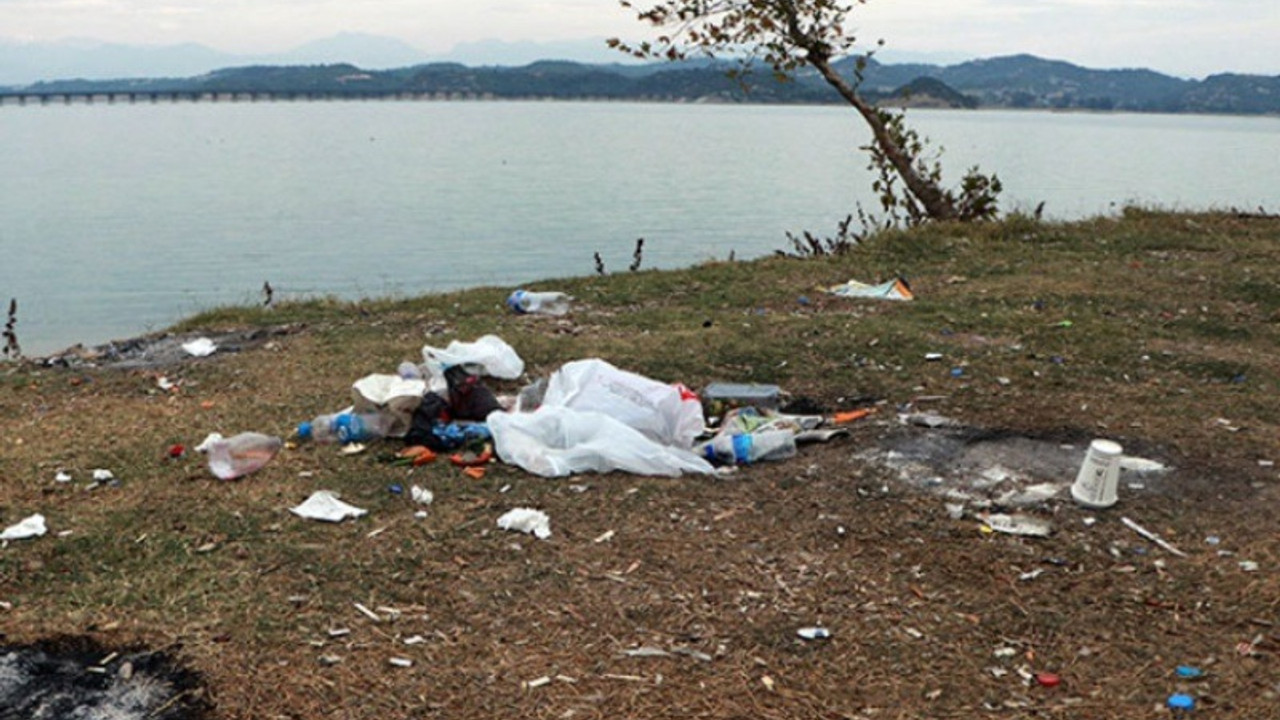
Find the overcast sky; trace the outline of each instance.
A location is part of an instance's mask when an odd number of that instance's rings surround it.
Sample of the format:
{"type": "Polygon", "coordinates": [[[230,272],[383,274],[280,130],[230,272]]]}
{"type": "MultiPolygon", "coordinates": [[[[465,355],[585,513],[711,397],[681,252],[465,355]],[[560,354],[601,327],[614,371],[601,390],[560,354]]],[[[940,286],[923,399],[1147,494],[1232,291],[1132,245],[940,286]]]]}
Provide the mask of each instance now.
{"type": "MultiPolygon", "coordinates": [[[[0,39],[35,41],[86,38],[128,44],[162,45],[195,42],[223,51],[247,54],[283,51],[306,42],[347,31],[396,37],[430,54],[446,54],[456,43],[492,39],[512,41],[551,41],[616,36],[640,38],[644,28],[614,0],[0,0],[0,39]]],[[[957,53],[965,57],[986,57],[1024,52],[1092,67],[1145,67],[1190,78],[1225,71],[1280,75],[1280,0],[872,0],[854,11],[859,37],[871,41],[883,37],[891,50],[957,53]]]]}

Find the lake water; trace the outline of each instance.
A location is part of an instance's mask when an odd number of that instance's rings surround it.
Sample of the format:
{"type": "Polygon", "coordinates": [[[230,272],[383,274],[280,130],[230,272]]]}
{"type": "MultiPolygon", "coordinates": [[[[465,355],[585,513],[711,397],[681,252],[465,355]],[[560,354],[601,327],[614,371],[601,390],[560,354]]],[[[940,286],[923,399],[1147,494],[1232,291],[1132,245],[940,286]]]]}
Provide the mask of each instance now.
{"type": "MultiPolygon", "coordinates": [[[[869,136],[848,108],[597,103],[477,102],[221,103],[0,107],[0,302],[18,298],[18,337],[27,356],[50,354],[77,342],[94,344],[162,328],[188,314],[221,305],[260,302],[262,282],[270,280],[278,299],[325,295],[349,298],[408,295],[482,285],[513,287],[539,279],[590,274],[598,251],[611,271],[625,271],[637,238],[645,238],[644,267],[679,267],[715,258],[760,256],[786,246],[786,231],[828,231],[859,202],[875,208],[865,156],[857,150],[869,136]]],[[[1044,200],[1046,217],[1068,219],[1108,213],[1131,201],[1181,209],[1280,207],[1280,118],[920,110],[909,113],[910,124],[944,148],[943,165],[956,174],[975,163],[998,173],[1006,186],[1002,207],[1029,210],[1044,200]]]]}

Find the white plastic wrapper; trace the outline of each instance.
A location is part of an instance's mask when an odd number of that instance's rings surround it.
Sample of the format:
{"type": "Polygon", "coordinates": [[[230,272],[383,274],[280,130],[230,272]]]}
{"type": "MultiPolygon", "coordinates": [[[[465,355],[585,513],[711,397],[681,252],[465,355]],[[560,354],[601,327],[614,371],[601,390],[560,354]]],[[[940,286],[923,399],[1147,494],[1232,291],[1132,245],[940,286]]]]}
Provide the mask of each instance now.
{"type": "Polygon", "coordinates": [[[543,406],[571,408],[575,410],[602,413],[642,433],[658,443],[688,449],[703,431],[705,423],[701,404],[693,394],[683,392],[677,387],[622,370],[601,359],[589,359],[566,363],[550,377],[542,402],[543,406]]]}
{"type": "Polygon", "coordinates": [[[522,532],[533,535],[540,539],[545,539],[551,536],[550,519],[543,511],[527,508],[517,508],[507,512],[497,520],[498,527],[505,530],[522,532]]]}
{"type": "Polygon", "coordinates": [[[443,349],[425,345],[422,350],[425,365],[433,376],[442,376],[444,367],[461,364],[480,366],[483,374],[503,379],[517,379],[524,373],[524,362],[510,345],[495,335],[485,335],[472,342],[453,341],[443,349]]]}
{"type": "Polygon", "coordinates": [[[636,474],[675,477],[684,473],[703,474],[714,473],[714,467],[690,450],[661,444],[616,419],[600,413],[544,405],[534,412],[524,413],[493,412],[486,420],[494,440],[494,448],[502,461],[543,477],[561,477],[583,472],[607,472],[619,470],[636,474]]]}
{"type": "Polygon", "coordinates": [[[294,514],[304,518],[332,522],[339,522],[347,518],[357,518],[367,514],[367,510],[358,508],[341,501],[333,491],[322,490],[314,492],[303,504],[290,509],[294,514]]]}

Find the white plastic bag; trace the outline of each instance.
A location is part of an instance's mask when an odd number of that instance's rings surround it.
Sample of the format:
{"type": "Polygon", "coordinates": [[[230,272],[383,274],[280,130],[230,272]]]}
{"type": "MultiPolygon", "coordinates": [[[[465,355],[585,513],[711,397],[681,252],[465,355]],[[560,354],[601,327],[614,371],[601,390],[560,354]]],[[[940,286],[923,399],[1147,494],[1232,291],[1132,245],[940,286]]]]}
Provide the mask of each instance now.
{"type": "Polygon", "coordinates": [[[425,345],[422,350],[425,365],[434,376],[442,376],[444,367],[457,364],[480,365],[484,374],[503,379],[517,379],[524,373],[524,362],[510,345],[494,335],[485,335],[472,342],[453,341],[443,349],[425,345]]]}
{"type": "Polygon", "coordinates": [[[701,405],[696,396],[670,385],[619,369],[604,360],[590,359],[566,363],[551,376],[542,402],[543,406],[562,407],[602,413],[639,431],[659,443],[687,449],[692,447],[695,438],[703,432],[705,422],[701,405]]]}
{"type": "Polygon", "coordinates": [[[358,413],[376,413],[390,419],[385,433],[386,437],[403,437],[411,427],[413,413],[421,403],[423,397],[427,390],[427,382],[420,379],[406,379],[397,375],[379,374],[371,374],[355,382],[352,387],[354,411],[358,413]]]}
{"type": "Polygon", "coordinates": [[[561,477],[582,472],[606,472],[617,470],[643,475],[678,476],[684,473],[713,473],[715,468],[690,450],[663,445],[621,422],[601,413],[545,405],[533,412],[518,413],[496,412],[489,415],[487,423],[494,440],[495,451],[503,461],[544,477],[561,477]]]}

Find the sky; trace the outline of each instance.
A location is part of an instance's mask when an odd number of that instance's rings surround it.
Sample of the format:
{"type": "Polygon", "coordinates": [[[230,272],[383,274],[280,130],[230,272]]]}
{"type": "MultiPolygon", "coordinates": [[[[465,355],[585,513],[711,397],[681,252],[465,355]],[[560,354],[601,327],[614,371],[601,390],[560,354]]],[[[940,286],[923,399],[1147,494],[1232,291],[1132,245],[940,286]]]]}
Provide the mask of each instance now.
{"type": "MultiPolygon", "coordinates": [[[[430,54],[447,54],[456,44],[490,40],[547,42],[612,37],[643,39],[646,29],[614,0],[0,0],[0,39],[27,42],[87,39],[133,45],[169,45],[195,42],[225,52],[244,54],[283,52],[304,43],[346,32],[394,37],[430,54]]],[[[854,9],[854,27],[861,40],[885,39],[887,50],[972,58],[1027,53],[1095,68],[1144,67],[1183,77],[1203,77],[1220,71],[1280,75],[1280,0],[872,0],[854,9]]]]}

